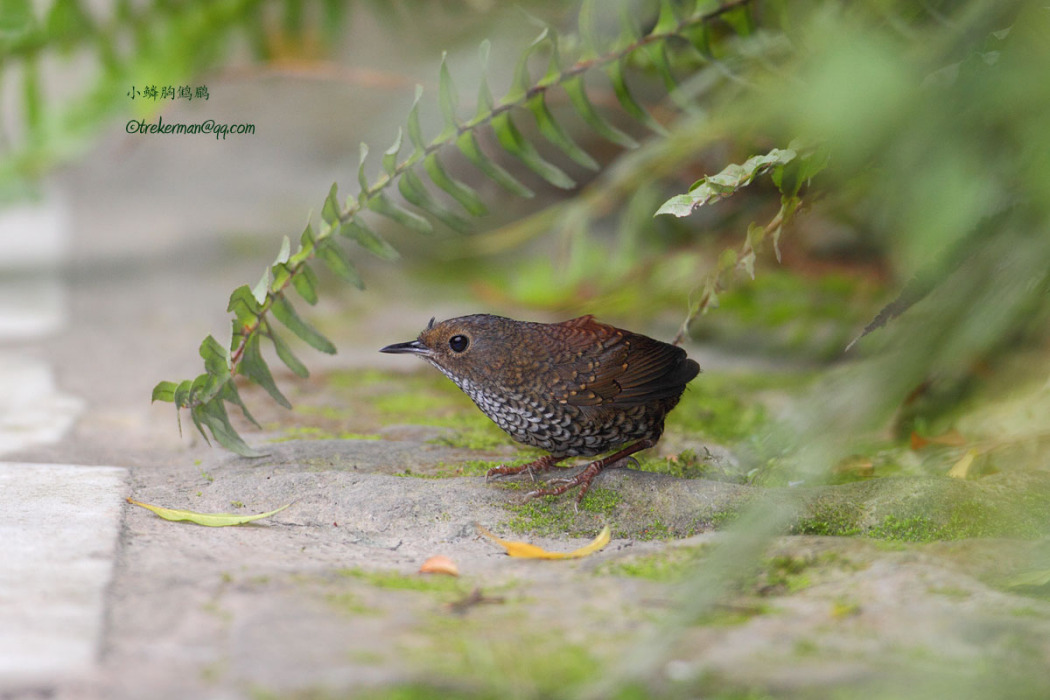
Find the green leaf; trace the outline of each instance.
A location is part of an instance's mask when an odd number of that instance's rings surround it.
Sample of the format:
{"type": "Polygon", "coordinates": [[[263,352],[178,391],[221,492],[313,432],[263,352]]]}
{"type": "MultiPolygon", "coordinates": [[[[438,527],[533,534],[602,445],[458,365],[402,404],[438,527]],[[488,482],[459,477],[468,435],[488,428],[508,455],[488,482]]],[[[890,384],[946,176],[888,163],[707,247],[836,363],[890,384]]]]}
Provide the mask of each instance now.
{"type": "Polygon", "coordinates": [[[661,0],[659,14],[655,25],[651,33],[656,35],[669,34],[676,32],[678,24],[678,18],[676,17],[674,4],[669,0],[661,0]]]}
{"type": "Polygon", "coordinates": [[[475,216],[482,216],[487,213],[487,209],[476,192],[465,184],[450,177],[443,168],[440,161],[435,153],[431,153],[424,158],[424,168],[434,184],[447,193],[468,212],[475,216]]]}
{"type": "Polygon", "coordinates": [[[476,139],[474,130],[463,132],[457,140],[456,144],[460,151],[479,169],[487,176],[512,194],[526,198],[534,197],[534,192],[516,179],[507,171],[486,155],[482,150],[476,139]]]}
{"type": "Polygon", "coordinates": [[[312,326],[303,320],[297,313],[283,294],[274,295],[271,308],[275,317],[297,336],[316,349],[327,354],[334,354],[336,350],[333,344],[312,326]]]}
{"type": "Polygon", "coordinates": [[[186,407],[188,404],[188,400],[193,381],[194,380],[183,380],[175,389],[173,395],[173,401],[177,407],[186,407]]]}
{"type": "Polygon", "coordinates": [[[242,325],[249,324],[254,324],[260,312],[260,305],[247,285],[243,285],[232,291],[227,308],[227,312],[233,312],[237,322],[242,325]]]}
{"type": "Polygon", "coordinates": [[[283,289],[289,281],[293,279],[293,273],[286,263],[275,263],[270,269],[272,276],[272,280],[271,284],[273,289],[283,289]]]}
{"type": "Polygon", "coordinates": [[[511,87],[500,102],[505,105],[516,104],[525,100],[529,90],[534,86],[528,67],[528,62],[534,52],[545,43],[549,32],[548,29],[544,29],[538,37],[526,48],[517,61],[514,72],[511,87]]]}
{"type": "Polygon", "coordinates": [[[538,93],[525,103],[535,117],[537,125],[542,135],[549,141],[560,149],[575,162],[586,168],[593,170],[599,170],[599,165],[590,155],[580,148],[555,120],[546,104],[544,93],[538,93]]]}
{"type": "Polygon", "coordinates": [[[266,332],[267,337],[272,341],[277,355],[288,368],[299,377],[304,378],[308,377],[309,373],[306,367],[293,353],[287,344],[277,333],[273,332],[271,328],[267,327],[266,332]]]}
{"type": "Polygon", "coordinates": [[[620,44],[625,45],[632,44],[641,38],[641,32],[637,24],[634,13],[631,7],[628,3],[620,3],[618,14],[621,29],[620,38],[620,44]]]}
{"type": "Polygon", "coordinates": [[[272,281],[271,270],[268,268],[264,270],[263,276],[251,291],[251,293],[255,301],[259,304],[263,304],[265,301],[272,281]]]}
{"type": "Polygon", "coordinates": [[[474,119],[471,121],[470,125],[474,125],[488,118],[494,107],[494,100],[488,82],[488,65],[491,46],[490,40],[486,39],[481,42],[479,49],[479,61],[482,73],[480,78],[477,102],[477,107],[474,119]]]}
{"type": "Polygon", "coordinates": [[[627,113],[660,135],[667,135],[667,130],[653,118],[651,114],[636,101],[630,91],[624,72],[625,61],[621,59],[609,63],[606,68],[616,96],[620,104],[627,113]]]}
{"type": "Polygon", "coordinates": [[[235,382],[231,380],[226,382],[222,385],[222,389],[219,393],[220,398],[232,403],[240,408],[245,418],[258,428],[262,427],[250,412],[244,403],[240,395],[235,382]]]}
{"type": "Polygon", "coordinates": [[[789,150],[799,151],[799,157],[787,163],[776,165],[771,174],[771,179],[785,198],[794,198],[804,185],[808,184],[811,178],[820,173],[827,165],[830,159],[830,151],[825,144],[815,149],[806,149],[804,145],[796,140],[789,144],[789,150]]]}
{"type": "Polygon", "coordinates": [[[230,351],[216,340],[213,336],[208,335],[201,344],[199,351],[200,356],[204,359],[204,363],[207,373],[222,381],[230,376],[230,351]]]}
{"type": "MultiPolygon", "coordinates": [[[[211,441],[205,429],[204,423],[202,421],[202,412],[198,410],[197,411],[194,406],[190,411],[191,418],[200,435],[204,438],[206,443],[211,447],[211,441]]],[[[181,417],[180,419],[180,435],[181,433],[181,417]]]]}
{"type": "Polygon", "coordinates": [[[217,398],[191,408],[191,413],[199,429],[202,424],[208,428],[215,439],[224,447],[244,457],[258,457],[264,455],[249,446],[234,429],[230,423],[223,401],[217,398]]]}
{"type": "Polygon", "coordinates": [[[558,37],[556,33],[553,29],[549,29],[548,34],[547,44],[550,48],[550,56],[548,62],[547,70],[543,77],[537,82],[537,86],[550,86],[560,82],[564,74],[559,47],[558,37]]]}
{"type": "Polygon", "coordinates": [[[423,86],[417,84],[415,91],[415,96],[409,114],[407,122],[407,127],[409,138],[414,147],[414,156],[420,157],[426,150],[426,145],[422,133],[418,111],[421,97],[423,93],[423,86]]]}
{"type": "Polygon", "coordinates": [[[505,150],[520,160],[528,167],[553,185],[565,189],[572,189],[576,183],[560,169],[542,158],[532,145],[523,137],[511,119],[509,112],[502,112],[493,118],[492,125],[498,141],[505,150]]]}
{"type": "Polygon", "coordinates": [[[754,31],[754,22],[748,7],[743,5],[722,14],[721,19],[732,28],[739,36],[744,37],[750,36],[754,31]]]}
{"type": "Polygon", "coordinates": [[[248,337],[239,367],[239,372],[247,377],[266,390],[277,403],[288,409],[292,407],[289,401],[279,390],[275,383],[272,375],[260,351],[260,335],[256,333],[248,337]]]}
{"type": "Polygon", "coordinates": [[[341,233],[355,241],[364,248],[382,259],[390,261],[400,257],[398,251],[359,220],[353,219],[342,229],[341,233]]]}
{"type": "Polygon", "coordinates": [[[458,97],[447,63],[447,52],[443,52],[439,73],[439,104],[445,124],[443,131],[434,139],[434,143],[444,142],[457,133],[459,127],[457,115],[458,97]]]}
{"type": "Polygon", "coordinates": [[[403,132],[399,126],[395,141],[384,153],[381,161],[383,169],[391,178],[396,175],[397,157],[401,147],[403,132]]]}
{"type": "Polygon", "coordinates": [[[422,217],[392,202],[384,193],[380,192],[368,201],[368,208],[390,219],[411,230],[424,234],[430,234],[433,230],[429,221],[422,217]]]}
{"type": "Polygon", "coordinates": [[[582,47],[581,60],[591,60],[600,54],[599,43],[595,26],[596,4],[595,0],[583,0],[578,17],[578,24],[582,47]]]}
{"type": "Polygon", "coordinates": [[[171,509],[140,502],[128,497],[126,502],[150,510],[163,519],[171,521],[188,521],[199,525],[211,527],[219,527],[239,525],[270,517],[290,507],[291,503],[287,504],[269,512],[252,515],[244,515],[221,513],[202,513],[186,510],[171,509]]]}
{"type": "Polygon", "coordinates": [[[339,223],[340,211],[337,196],[337,183],[333,183],[323,205],[321,213],[322,219],[329,224],[335,225],[339,223]]]}
{"type": "Polygon", "coordinates": [[[281,264],[288,262],[290,255],[290,240],[286,234],[282,239],[282,244],[274,264],[281,264]]]}
{"type": "Polygon", "coordinates": [[[318,245],[317,252],[318,256],[334,274],[359,289],[364,289],[363,281],[346,252],[336,241],[329,239],[318,245]]]}
{"type": "Polygon", "coordinates": [[[315,247],[315,238],[311,226],[308,222],[300,238],[300,246],[296,253],[289,258],[289,265],[298,265],[302,263],[312,255],[315,247]]]}
{"type": "MultiPolygon", "coordinates": [[[[358,195],[358,199],[363,205],[368,196],[369,184],[365,171],[365,162],[369,151],[369,147],[365,142],[361,142],[359,146],[359,158],[358,179],[360,190],[358,195]]],[[[336,220],[325,219],[334,225],[336,220]]]]}
{"type": "Polygon", "coordinates": [[[187,399],[188,404],[195,405],[206,403],[212,400],[218,392],[221,382],[214,374],[205,373],[198,376],[193,380],[189,390],[189,395],[187,399]]]}
{"type": "Polygon", "coordinates": [[[660,206],[654,215],[669,214],[678,217],[688,216],[699,207],[719,201],[751,183],[755,177],[779,165],[785,165],[796,158],[797,152],[791,149],[774,149],[766,154],[750,158],[742,164],[731,164],[719,173],[702,179],[693,184],[688,194],[677,195],[669,199],[660,206]]]}
{"type": "Polygon", "coordinates": [[[709,60],[717,60],[714,51],[714,46],[711,28],[709,23],[704,22],[699,25],[690,28],[684,33],[687,39],[702,59],[709,60]]]}
{"type": "Polygon", "coordinates": [[[174,402],[174,397],[175,391],[178,385],[176,383],[168,381],[162,381],[154,387],[152,392],[151,403],[157,401],[174,402]]]}
{"type": "Polygon", "coordinates": [[[644,47],[645,54],[657,69],[662,78],[665,89],[674,102],[680,107],[685,108],[692,106],[680,96],[678,89],[666,50],[666,43],[661,41],[648,44],[644,47]]]}
{"type": "Polygon", "coordinates": [[[638,145],[636,141],[628,135],[610,124],[601,117],[594,108],[586,94],[582,75],[579,75],[563,83],[563,86],[569,96],[570,100],[580,117],[600,135],[610,141],[627,148],[634,148],[638,145]]]}
{"type": "MultiPolygon", "coordinates": [[[[443,223],[454,230],[462,232],[469,230],[469,225],[466,220],[450,211],[434,199],[426,189],[423,183],[412,169],[404,171],[398,181],[398,188],[403,197],[412,204],[426,211],[443,223]]],[[[460,137],[472,135],[473,131],[467,131],[460,137]]]]}
{"type": "Polygon", "coordinates": [[[310,305],[314,305],[318,301],[318,297],[316,289],[318,285],[318,280],[316,274],[311,267],[304,263],[299,268],[297,274],[291,277],[292,284],[301,297],[310,305]]]}

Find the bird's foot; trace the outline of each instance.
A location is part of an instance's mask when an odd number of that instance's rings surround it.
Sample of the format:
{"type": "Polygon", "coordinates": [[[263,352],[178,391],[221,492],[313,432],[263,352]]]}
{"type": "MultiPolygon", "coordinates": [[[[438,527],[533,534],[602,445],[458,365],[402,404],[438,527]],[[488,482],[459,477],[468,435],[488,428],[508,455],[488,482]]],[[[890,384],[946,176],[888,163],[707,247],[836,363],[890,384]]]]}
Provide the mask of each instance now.
{"type": "Polygon", "coordinates": [[[576,505],[581,501],[589,489],[592,481],[603,469],[622,460],[637,462],[631,455],[652,446],[654,441],[646,439],[633,444],[610,456],[590,463],[582,470],[571,478],[560,478],[548,480],[547,484],[559,484],[551,488],[544,488],[531,491],[525,495],[525,501],[542,496],[558,496],[575,487],[581,487],[576,499],[576,505]]]}
{"type": "Polygon", "coordinates": [[[532,480],[535,481],[535,472],[548,470],[554,467],[559,460],[552,455],[548,455],[523,465],[513,466],[501,465],[489,470],[486,475],[486,479],[501,477],[519,474],[523,472],[527,472],[532,480]]]}
{"type": "Polygon", "coordinates": [[[550,484],[558,484],[558,486],[534,490],[525,495],[525,500],[543,496],[557,496],[579,485],[580,489],[576,499],[577,505],[584,496],[590,487],[591,482],[604,467],[603,460],[599,460],[591,463],[573,477],[552,479],[545,483],[550,484]]]}

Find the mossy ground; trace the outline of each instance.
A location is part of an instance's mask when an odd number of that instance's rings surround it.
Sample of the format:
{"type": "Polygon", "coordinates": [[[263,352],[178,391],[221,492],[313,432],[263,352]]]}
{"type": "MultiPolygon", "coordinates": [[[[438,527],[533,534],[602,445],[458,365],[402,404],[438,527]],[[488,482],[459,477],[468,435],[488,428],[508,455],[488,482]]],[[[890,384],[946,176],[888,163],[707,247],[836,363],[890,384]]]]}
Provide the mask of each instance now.
{"type": "Polygon", "coordinates": [[[526,532],[541,536],[555,535],[568,533],[585,534],[597,524],[608,522],[617,507],[624,499],[614,490],[593,486],[579,503],[574,502],[572,492],[563,497],[546,497],[533,499],[525,502],[508,504],[507,508],[513,515],[507,523],[508,527],[517,532],[526,532]]]}
{"type": "Polygon", "coordinates": [[[359,580],[377,588],[391,590],[412,591],[441,594],[469,592],[470,583],[457,577],[435,574],[402,574],[394,571],[372,570],[356,567],[335,570],[335,574],[340,577],[359,580]]]}
{"type": "Polygon", "coordinates": [[[695,569],[708,549],[706,546],[668,548],[660,552],[639,556],[634,556],[607,563],[598,568],[597,574],[638,578],[661,583],[678,583],[686,574],[695,569]]]}

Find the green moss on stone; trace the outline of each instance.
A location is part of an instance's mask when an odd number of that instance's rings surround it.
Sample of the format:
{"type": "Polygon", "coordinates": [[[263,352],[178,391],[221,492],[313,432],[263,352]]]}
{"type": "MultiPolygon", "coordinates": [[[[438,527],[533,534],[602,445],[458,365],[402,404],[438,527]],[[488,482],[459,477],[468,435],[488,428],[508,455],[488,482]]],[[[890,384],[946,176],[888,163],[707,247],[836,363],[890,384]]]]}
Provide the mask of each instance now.
{"type": "Polygon", "coordinates": [[[407,575],[392,571],[386,571],[368,570],[356,567],[336,570],[336,575],[357,579],[379,588],[391,590],[417,591],[435,593],[464,592],[467,587],[460,579],[441,575],[417,574],[407,575]]]}
{"type": "Polygon", "coordinates": [[[286,428],[280,428],[283,434],[279,437],[270,439],[269,442],[276,443],[298,440],[331,440],[335,439],[348,440],[378,440],[382,438],[377,434],[358,433],[343,431],[338,433],[329,431],[317,426],[291,426],[286,428]]]}
{"type": "Polygon", "coordinates": [[[696,547],[673,547],[660,552],[630,558],[605,564],[598,568],[597,573],[604,575],[622,576],[660,582],[677,582],[696,567],[707,548],[703,546],[696,547]]]}
{"type": "Polygon", "coordinates": [[[562,495],[531,499],[523,503],[505,505],[514,515],[507,524],[513,531],[533,533],[541,535],[560,534],[581,534],[581,526],[589,530],[593,526],[594,517],[580,519],[582,515],[601,516],[600,520],[606,520],[624,500],[617,491],[594,486],[577,505],[572,491],[562,495]]]}
{"type": "Polygon", "coordinates": [[[822,498],[811,503],[806,514],[799,518],[792,528],[791,533],[801,535],[836,536],[854,536],[860,534],[859,520],[862,515],[860,504],[827,498],[822,498]]]}

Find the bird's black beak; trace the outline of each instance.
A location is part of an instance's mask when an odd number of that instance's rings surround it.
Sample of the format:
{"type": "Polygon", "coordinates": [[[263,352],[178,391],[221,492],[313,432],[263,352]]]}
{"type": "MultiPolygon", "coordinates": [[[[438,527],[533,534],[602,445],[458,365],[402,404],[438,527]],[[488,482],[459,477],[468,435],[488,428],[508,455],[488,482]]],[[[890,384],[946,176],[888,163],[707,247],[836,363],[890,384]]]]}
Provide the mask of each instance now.
{"type": "Polygon", "coordinates": [[[389,345],[380,349],[380,352],[394,354],[410,354],[425,355],[430,353],[429,348],[418,340],[389,345]]]}

